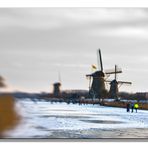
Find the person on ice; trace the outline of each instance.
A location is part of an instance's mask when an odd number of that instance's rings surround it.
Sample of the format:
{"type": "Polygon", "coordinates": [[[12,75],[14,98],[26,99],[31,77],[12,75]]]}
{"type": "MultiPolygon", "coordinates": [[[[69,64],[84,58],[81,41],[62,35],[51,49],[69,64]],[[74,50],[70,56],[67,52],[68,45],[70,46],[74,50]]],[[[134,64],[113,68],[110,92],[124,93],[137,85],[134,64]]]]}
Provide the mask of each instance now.
{"type": "Polygon", "coordinates": [[[135,103],[134,106],[135,111],[136,109],[136,114],[139,107],[138,103],[135,103]]]}
{"type": "Polygon", "coordinates": [[[131,111],[130,110],[130,103],[127,103],[126,109],[127,107],[127,112],[131,111]]]}
{"type": "Polygon", "coordinates": [[[132,103],[131,106],[131,112],[135,111],[134,110],[134,103],[132,103]]]}

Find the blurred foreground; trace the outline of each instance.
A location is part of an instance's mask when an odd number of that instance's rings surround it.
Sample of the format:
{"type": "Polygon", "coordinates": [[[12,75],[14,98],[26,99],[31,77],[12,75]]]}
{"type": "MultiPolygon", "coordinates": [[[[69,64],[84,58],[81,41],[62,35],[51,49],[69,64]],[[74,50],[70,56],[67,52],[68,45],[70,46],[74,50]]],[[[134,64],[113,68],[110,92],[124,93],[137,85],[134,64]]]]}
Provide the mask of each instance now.
{"type": "Polygon", "coordinates": [[[17,113],[15,109],[15,101],[13,97],[9,95],[1,95],[0,98],[0,138],[3,138],[4,134],[3,136],[4,132],[5,132],[12,129],[16,127],[19,122],[20,118],[17,113]]]}

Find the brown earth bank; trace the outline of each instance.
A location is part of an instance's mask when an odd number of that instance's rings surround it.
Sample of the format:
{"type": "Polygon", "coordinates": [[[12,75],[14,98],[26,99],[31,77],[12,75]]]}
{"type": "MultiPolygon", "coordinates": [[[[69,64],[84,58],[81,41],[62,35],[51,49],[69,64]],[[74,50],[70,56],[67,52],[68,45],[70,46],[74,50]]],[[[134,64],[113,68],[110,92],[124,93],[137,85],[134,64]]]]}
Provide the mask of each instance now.
{"type": "Polygon", "coordinates": [[[20,119],[20,117],[16,111],[15,108],[15,100],[12,96],[8,95],[2,95],[4,96],[0,96],[0,138],[3,137],[3,133],[8,130],[15,128],[18,123],[20,119]]]}

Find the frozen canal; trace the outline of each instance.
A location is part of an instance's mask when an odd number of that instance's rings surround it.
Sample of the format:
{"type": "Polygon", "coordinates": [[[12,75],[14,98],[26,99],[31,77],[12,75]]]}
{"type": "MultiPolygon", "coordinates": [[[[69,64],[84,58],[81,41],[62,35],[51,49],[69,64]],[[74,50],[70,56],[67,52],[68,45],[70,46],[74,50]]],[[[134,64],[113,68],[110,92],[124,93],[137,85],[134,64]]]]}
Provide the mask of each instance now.
{"type": "Polygon", "coordinates": [[[35,102],[25,99],[27,100],[17,101],[17,110],[22,118],[19,124],[15,129],[11,130],[5,134],[5,138],[122,138],[122,137],[126,138],[130,137],[131,138],[138,138],[136,137],[144,138],[148,138],[148,111],[138,110],[138,113],[126,113],[126,109],[120,108],[107,107],[96,105],[81,105],[75,104],[57,103],[53,103],[41,101],[35,102]],[[138,134],[141,130],[143,133],[138,134]]]}

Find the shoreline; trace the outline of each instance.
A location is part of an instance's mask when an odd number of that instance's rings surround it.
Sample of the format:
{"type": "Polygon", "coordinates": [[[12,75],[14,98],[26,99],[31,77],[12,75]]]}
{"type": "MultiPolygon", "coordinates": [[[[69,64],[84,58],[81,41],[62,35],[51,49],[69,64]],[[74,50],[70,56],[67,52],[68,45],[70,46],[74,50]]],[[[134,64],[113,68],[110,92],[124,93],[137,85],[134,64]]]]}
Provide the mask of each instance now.
{"type": "Polygon", "coordinates": [[[50,139],[57,139],[61,138],[68,139],[133,139],[137,138],[140,139],[144,139],[148,138],[147,132],[148,134],[148,128],[131,128],[113,129],[101,129],[91,128],[93,129],[77,130],[68,130],[64,131],[64,130],[59,131],[61,130],[50,131],[51,133],[52,134],[47,137],[50,139]]]}

